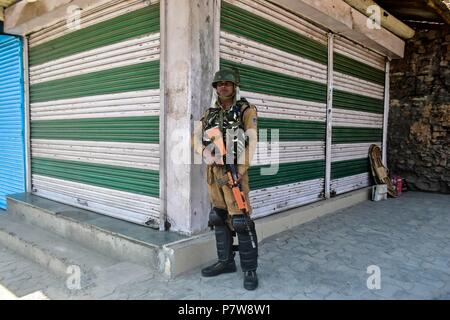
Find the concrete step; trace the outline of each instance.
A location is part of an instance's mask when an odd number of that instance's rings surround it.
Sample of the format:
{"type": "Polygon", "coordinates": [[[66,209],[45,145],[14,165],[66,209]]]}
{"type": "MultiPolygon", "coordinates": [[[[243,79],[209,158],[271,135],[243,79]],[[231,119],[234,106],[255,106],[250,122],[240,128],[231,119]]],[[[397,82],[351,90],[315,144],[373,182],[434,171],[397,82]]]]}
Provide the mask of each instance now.
{"type": "Polygon", "coordinates": [[[156,271],[162,270],[159,255],[160,245],[140,240],[126,235],[126,228],[134,228],[132,234],[136,234],[155,231],[151,229],[97,214],[93,212],[77,208],[29,194],[12,195],[7,198],[8,206],[7,214],[26,224],[36,226],[69,241],[75,242],[82,246],[118,260],[132,262],[146,266],[156,271]]]}
{"type": "MultiPolygon", "coordinates": [[[[162,272],[165,276],[173,277],[210,263],[216,260],[216,254],[214,232],[207,232],[189,237],[167,232],[161,232],[126,222],[120,222],[116,219],[99,215],[89,211],[76,208],[29,194],[21,194],[8,197],[8,214],[25,223],[42,228],[67,240],[76,242],[82,246],[119,260],[140,264],[162,272]]],[[[371,193],[371,187],[354,191],[326,200],[295,208],[273,215],[257,219],[255,223],[259,242],[274,235],[338,210],[343,209],[368,200],[371,193]]]]}
{"type": "Polygon", "coordinates": [[[80,275],[80,285],[83,287],[89,286],[103,271],[119,263],[117,260],[86,248],[72,241],[66,239],[35,226],[25,224],[20,220],[8,214],[2,214],[0,217],[0,243],[4,246],[33,261],[45,267],[57,275],[62,277],[67,278],[71,275],[80,275]]]}

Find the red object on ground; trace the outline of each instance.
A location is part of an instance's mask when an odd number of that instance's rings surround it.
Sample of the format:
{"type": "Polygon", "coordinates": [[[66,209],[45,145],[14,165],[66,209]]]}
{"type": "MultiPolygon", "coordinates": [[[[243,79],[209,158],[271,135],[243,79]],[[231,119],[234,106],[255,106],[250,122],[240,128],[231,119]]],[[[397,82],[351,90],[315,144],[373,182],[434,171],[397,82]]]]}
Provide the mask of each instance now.
{"type": "Polygon", "coordinates": [[[397,176],[396,179],[396,188],[397,196],[401,195],[402,191],[402,181],[403,179],[399,176],[397,176]]]}

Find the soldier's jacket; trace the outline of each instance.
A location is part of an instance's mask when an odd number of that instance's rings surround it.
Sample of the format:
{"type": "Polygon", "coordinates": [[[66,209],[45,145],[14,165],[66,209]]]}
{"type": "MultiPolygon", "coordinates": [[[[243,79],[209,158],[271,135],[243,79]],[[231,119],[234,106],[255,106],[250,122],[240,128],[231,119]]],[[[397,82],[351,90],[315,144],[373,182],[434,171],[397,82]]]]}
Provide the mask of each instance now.
{"type": "MultiPolygon", "coordinates": [[[[242,106],[241,113],[242,125],[244,130],[249,137],[247,146],[239,159],[237,163],[238,172],[242,177],[241,182],[242,190],[245,195],[251,211],[251,208],[248,196],[249,191],[248,170],[256,148],[257,142],[257,109],[253,104],[246,107],[242,106]]],[[[236,204],[230,188],[227,184],[227,177],[223,165],[212,164],[207,166],[207,172],[208,190],[211,201],[214,207],[228,210],[231,215],[241,213],[236,204]]],[[[203,145],[199,140],[202,136],[197,134],[194,142],[196,153],[203,154],[203,145]]],[[[202,123],[202,132],[205,128],[205,120],[208,116],[209,110],[206,110],[201,119],[202,123]]],[[[216,108],[222,108],[217,103],[216,108]]]]}
{"type": "MultiPolygon", "coordinates": [[[[244,130],[249,137],[249,141],[244,154],[243,152],[238,160],[238,170],[239,174],[244,175],[247,171],[249,167],[255,151],[257,142],[257,111],[256,106],[249,104],[247,108],[242,107],[241,111],[241,115],[242,123],[244,130]]],[[[205,122],[204,120],[208,117],[209,109],[205,111],[205,112],[200,120],[202,123],[202,134],[205,128],[205,122]]],[[[196,153],[203,154],[203,148],[202,144],[198,141],[196,141],[196,153]]],[[[216,104],[217,109],[222,107],[220,105],[216,104]]]]}

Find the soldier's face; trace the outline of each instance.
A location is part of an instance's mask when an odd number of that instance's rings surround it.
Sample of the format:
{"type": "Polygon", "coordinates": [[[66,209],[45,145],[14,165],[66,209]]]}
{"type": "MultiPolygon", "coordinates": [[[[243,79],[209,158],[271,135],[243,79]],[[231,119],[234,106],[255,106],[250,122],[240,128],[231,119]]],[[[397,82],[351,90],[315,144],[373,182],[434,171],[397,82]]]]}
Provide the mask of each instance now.
{"type": "Polygon", "coordinates": [[[230,96],[233,94],[234,90],[234,85],[232,82],[228,81],[219,81],[216,86],[217,92],[219,96],[230,96]]]}

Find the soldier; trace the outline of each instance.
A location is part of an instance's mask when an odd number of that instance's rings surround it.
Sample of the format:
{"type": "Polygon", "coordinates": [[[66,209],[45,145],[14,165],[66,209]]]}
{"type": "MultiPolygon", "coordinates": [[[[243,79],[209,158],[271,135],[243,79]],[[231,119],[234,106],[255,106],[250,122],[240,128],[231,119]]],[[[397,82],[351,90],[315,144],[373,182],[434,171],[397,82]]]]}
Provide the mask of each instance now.
{"type": "Polygon", "coordinates": [[[218,153],[213,141],[203,135],[203,143],[195,149],[204,156],[203,157],[208,164],[207,173],[208,193],[213,207],[209,215],[209,226],[214,226],[218,258],[218,262],[201,270],[204,277],[216,276],[225,273],[236,272],[233,248],[233,235],[237,234],[239,244],[238,249],[240,257],[241,268],[244,273],[244,289],[253,290],[258,287],[258,280],[256,272],[257,266],[258,246],[254,222],[250,219],[251,209],[249,198],[249,183],[248,170],[257,142],[257,111],[255,106],[249,104],[246,99],[240,97],[239,84],[239,74],[237,70],[224,69],[217,72],[212,83],[213,89],[213,98],[211,107],[205,112],[202,118],[202,133],[212,128],[219,128],[226,146],[227,152],[226,158],[218,153]],[[226,171],[227,166],[230,162],[237,167],[237,176],[248,207],[248,212],[240,210],[234,198],[226,171]]]}

